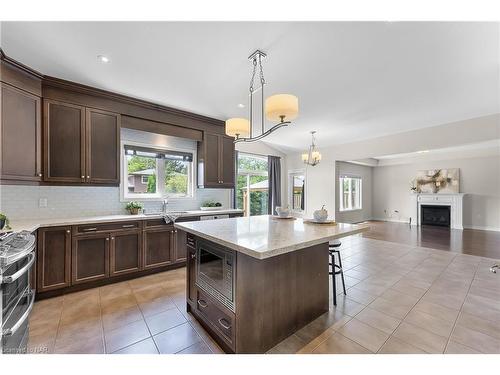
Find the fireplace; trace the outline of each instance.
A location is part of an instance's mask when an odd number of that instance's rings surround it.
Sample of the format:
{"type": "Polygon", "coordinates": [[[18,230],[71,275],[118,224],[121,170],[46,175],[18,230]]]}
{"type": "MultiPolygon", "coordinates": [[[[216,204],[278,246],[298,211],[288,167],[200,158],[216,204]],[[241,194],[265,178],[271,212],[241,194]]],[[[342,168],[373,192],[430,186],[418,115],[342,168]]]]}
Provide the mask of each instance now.
{"type": "Polygon", "coordinates": [[[450,217],[451,207],[447,205],[421,205],[421,225],[432,225],[439,226],[450,227],[451,222],[450,217]]]}

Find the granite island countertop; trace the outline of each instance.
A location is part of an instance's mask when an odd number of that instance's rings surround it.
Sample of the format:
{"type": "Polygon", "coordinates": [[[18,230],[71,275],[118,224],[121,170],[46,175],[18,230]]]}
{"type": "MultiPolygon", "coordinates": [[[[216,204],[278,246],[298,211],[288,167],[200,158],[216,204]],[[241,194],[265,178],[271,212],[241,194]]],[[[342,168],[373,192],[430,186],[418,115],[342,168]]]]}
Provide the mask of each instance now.
{"type": "Polygon", "coordinates": [[[264,259],[327,242],[344,237],[364,232],[370,230],[368,225],[340,223],[336,225],[325,225],[304,223],[302,219],[288,220],[277,219],[268,215],[256,216],[194,222],[183,222],[174,224],[177,228],[249,256],[259,259],[264,259]]]}
{"type": "MultiPolygon", "coordinates": [[[[140,214],[136,215],[124,214],[122,215],[118,214],[86,217],[84,216],[80,217],[35,219],[19,220],[12,220],[10,223],[11,230],[16,232],[24,230],[32,232],[42,227],[48,227],[89,224],[96,223],[102,223],[120,221],[130,221],[154,219],[162,218],[162,214],[158,213],[159,214],[140,214]]],[[[222,209],[220,210],[207,211],[203,210],[191,210],[183,211],[182,217],[218,215],[233,214],[242,213],[243,211],[239,209],[222,209]]]]}

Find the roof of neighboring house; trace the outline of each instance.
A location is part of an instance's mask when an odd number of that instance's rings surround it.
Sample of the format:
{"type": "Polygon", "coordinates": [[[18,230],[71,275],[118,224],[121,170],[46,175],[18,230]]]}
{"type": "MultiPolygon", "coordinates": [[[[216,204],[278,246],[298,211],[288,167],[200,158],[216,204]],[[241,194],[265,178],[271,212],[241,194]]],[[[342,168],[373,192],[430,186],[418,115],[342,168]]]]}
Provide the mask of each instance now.
{"type": "Polygon", "coordinates": [[[252,184],[249,186],[250,190],[257,190],[264,189],[268,189],[268,180],[265,180],[252,184]]]}
{"type": "Polygon", "coordinates": [[[156,174],[156,169],[152,168],[148,169],[132,172],[127,173],[130,175],[152,175],[156,174]]]}

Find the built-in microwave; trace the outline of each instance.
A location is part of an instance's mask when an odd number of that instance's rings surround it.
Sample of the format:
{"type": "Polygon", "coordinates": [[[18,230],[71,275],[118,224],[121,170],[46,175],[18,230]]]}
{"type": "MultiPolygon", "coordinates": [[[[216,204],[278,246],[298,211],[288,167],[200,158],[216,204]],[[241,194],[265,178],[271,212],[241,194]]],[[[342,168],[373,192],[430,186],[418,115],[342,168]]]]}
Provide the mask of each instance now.
{"type": "Polygon", "coordinates": [[[196,246],[196,285],[217,300],[234,312],[235,311],[234,286],[235,280],[234,273],[235,267],[234,260],[234,253],[222,247],[210,242],[198,238],[196,246]]]}

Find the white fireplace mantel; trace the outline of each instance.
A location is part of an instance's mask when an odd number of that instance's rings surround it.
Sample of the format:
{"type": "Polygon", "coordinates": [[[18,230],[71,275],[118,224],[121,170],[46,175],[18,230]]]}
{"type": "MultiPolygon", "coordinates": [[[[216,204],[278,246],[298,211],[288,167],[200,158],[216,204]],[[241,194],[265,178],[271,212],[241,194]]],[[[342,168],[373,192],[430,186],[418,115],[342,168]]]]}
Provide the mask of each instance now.
{"type": "Polygon", "coordinates": [[[424,193],[411,193],[411,224],[421,226],[421,205],[439,205],[450,206],[450,217],[451,221],[450,226],[453,229],[458,229],[463,230],[463,203],[464,193],[438,193],[434,194],[424,193]]]}

